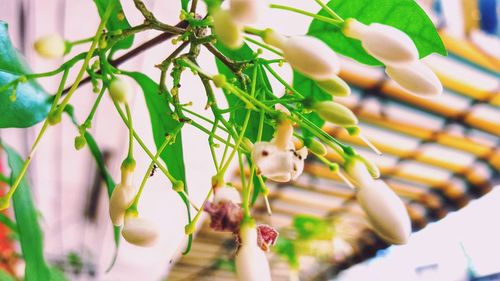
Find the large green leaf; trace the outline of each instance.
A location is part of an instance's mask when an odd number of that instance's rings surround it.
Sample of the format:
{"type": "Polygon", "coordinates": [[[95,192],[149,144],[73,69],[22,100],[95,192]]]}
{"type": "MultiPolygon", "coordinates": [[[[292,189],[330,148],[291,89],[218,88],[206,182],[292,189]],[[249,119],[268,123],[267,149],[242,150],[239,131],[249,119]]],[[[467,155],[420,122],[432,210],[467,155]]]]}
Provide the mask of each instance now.
{"type": "MultiPolygon", "coordinates": [[[[122,72],[128,75],[136,81],[140,86],[143,92],[150,117],[153,133],[153,137],[157,148],[161,148],[166,136],[171,134],[178,126],[179,122],[172,117],[173,112],[168,105],[168,93],[159,94],[159,85],[142,73],[136,72],[122,72]]],[[[186,194],[188,192],[185,171],[185,166],[183,154],[182,136],[181,131],[178,132],[174,142],[167,146],[161,154],[160,157],[166,164],[170,172],[176,179],[184,181],[186,194]]],[[[179,193],[186,207],[188,216],[188,221],[191,222],[191,214],[190,203],[183,193],[179,193]]],[[[191,233],[189,236],[188,244],[184,253],[188,253],[190,249],[193,237],[191,233]]]]}
{"type": "MultiPolygon", "coordinates": [[[[25,176],[12,198],[14,211],[17,224],[21,247],[26,266],[25,269],[25,280],[30,281],[51,280],[51,274],[50,269],[44,257],[43,250],[43,234],[38,221],[37,211],[33,202],[30,187],[25,176]]],[[[6,153],[8,158],[8,163],[11,169],[11,179],[17,178],[22,168],[24,161],[18,153],[1,141],[0,144],[6,153]]]]}
{"type": "MultiPolygon", "coordinates": [[[[447,54],[445,47],[432,22],[415,0],[332,0],[327,5],[344,19],[355,18],[363,23],[368,24],[377,22],[389,25],[399,29],[408,34],[414,42],[419,52],[420,57],[424,57],[432,53],[447,54]]],[[[338,53],[352,58],[362,63],[369,65],[381,65],[381,63],[366,52],[362,47],[359,41],[347,37],[336,27],[330,24],[314,19],[310,26],[308,34],[316,37],[322,40],[338,53]]],[[[324,16],[328,16],[327,11],[321,10],[319,14],[324,16]]]]}
{"type": "Polygon", "coordinates": [[[181,5],[183,10],[188,11],[188,7],[190,0],[181,0],[181,5]]]}
{"type": "MultiPolygon", "coordinates": [[[[102,17],[106,10],[107,6],[113,2],[115,2],[114,5],[113,10],[110,17],[107,22],[106,27],[108,31],[114,31],[127,29],[131,27],[127,19],[124,14],[122,6],[119,0],[94,0],[98,10],[100,17],[102,17]]],[[[127,49],[131,47],[134,40],[134,36],[132,35],[123,40],[116,43],[112,48],[112,52],[113,52],[119,49],[127,49]]]]}
{"type": "MultiPolygon", "coordinates": [[[[159,93],[159,88],[158,84],[142,73],[136,72],[128,72],[126,74],[133,78],[139,84],[143,91],[145,98],[147,107],[149,111],[155,144],[159,148],[165,140],[165,137],[171,133],[180,123],[172,117],[172,112],[168,104],[166,93],[161,95],[159,93]]],[[[170,173],[177,179],[184,181],[186,180],[185,173],[185,167],[183,155],[182,134],[179,132],[174,142],[167,147],[160,156],[162,160],[166,163],[170,173]]]]}
{"type": "MultiPolygon", "coordinates": [[[[31,80],[26,83],[19,84],[17,88],[15,101],[11,101],[12,87],[4,90],[0,90],[0,110],[1,114],[0,123],[0,128],[11,128],[9,127],[23,128],[32,126],[44,119],[48,114],[50,107],[50,97],[39,85],[36,81],[31,80]]],[[[31,71],[23,58],[12,45],[8,32],[8,27],[7,23],[0,21],[0,88],[10,82],[16,79],[21,75],[29,74],[31,71]]]]}
{"type": "Polygon", "coordinates": [[[3,269],[0,269],[0,281],[15,281],[15,278],[13,277],[7,272],[3,269]]]}

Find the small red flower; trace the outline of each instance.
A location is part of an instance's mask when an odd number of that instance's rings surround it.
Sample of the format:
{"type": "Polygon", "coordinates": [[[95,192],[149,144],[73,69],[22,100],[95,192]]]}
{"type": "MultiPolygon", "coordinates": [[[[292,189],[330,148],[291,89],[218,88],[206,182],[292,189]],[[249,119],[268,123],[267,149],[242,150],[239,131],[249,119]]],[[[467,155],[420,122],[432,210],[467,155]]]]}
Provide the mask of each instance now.
{"type": "Polygon", "coordinates": [[[210,215],[211,219],[210,227],[217,231],[226,231],[234,233],[238,233],[243,216],[243,211],[241,207],[231,201],[222,201],[218,203],[207,202],[204,206],[204,211],[210,215]]]}

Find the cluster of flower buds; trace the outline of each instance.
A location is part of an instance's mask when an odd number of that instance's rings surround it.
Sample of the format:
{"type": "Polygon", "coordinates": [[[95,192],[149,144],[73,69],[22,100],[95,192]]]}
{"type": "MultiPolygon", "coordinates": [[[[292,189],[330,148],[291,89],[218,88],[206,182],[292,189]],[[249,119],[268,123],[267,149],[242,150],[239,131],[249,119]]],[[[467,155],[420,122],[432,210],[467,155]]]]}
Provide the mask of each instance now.
{"type": "Polygon", "coordinates": [[[137,211],[128,211],[134,201],[137,192],[132,183],[132,175],[135,168],[135,162],[131,161],[125,160],[121,168],[121,182],[117,184],[111,196],[109,204],[109,212],[112,223],[116,226],[124,226],[122,230],[122,235],[126,241],[132,244],[145,247],[154,245],[158,237],[158,231],[155,225],[146,219],[137,217],[137,211]]]}
{"type": "Polygon", "coordinates": [[[266,0],[230,0],[229,3],[230,6],[228,10],[220,9],[212,13],[214,31],[218,39],[222,43],[226,46],[233,49],[240,48],[243,44],[243,30],[245,24],[252,24],[258,21],[259,17],[262,13],[262,11],[266,6],[266,0]]]}
{"type": "Polygon", "coordinates": [[[411,221],[405,206],[401,199],[395,193],[385,182],[379,179],[375,179],[380,173],[374,164],[359,156],[354,156],[346,161],[345,167],[348,174],[355,182],[357,189],[356,195],[358,202],[367,215],[368,219],[374,230],[379,236],[387,242],[393,244],[405,244],[411,233],[411,221]]]}
{"type": "Polygon", "coordinates": [[[346,21],[343,31],[346,36],[359,40],[366,51],[371,55],[386,65],[386,73],[390,77],[403,88],[413,94],[426,97],[431,96],[436,96],[442,93],[443,88],[441,83],[432,70],[419,60],[419,53],[414,43],[407,34],[393,27],[384,24],[374,23],[366,25],[352,18],[346,21]]]}
{"type": "MultiPolygon", "coordinates": [[[[252,159],[258,169],[257,172],[262,175],[272,180],[279,182],[287,182],[295,179],[302,174],[304,167],[304,162],[307,156],[308,152],[306,147],[296,150],[293,140],[293,126],[290,120],[289,121],[285,115],[278,122],[275,137],[271,142],[261,142],[255,143],[252,153],[252,159]]],[[[279,108],[279,110],[284,112],[284,115],[290,113],[284,108],[279,108]]]]}
{"type": "Polygon", "coordinates": [[[50,34],[52,35],[47,35],[39,38],[34,44],[34,48],[40,56],[48,59],[52,59],[59,58],[63,57],[67,50],[66,42],[60,35],[54,34],[50,34]]]}

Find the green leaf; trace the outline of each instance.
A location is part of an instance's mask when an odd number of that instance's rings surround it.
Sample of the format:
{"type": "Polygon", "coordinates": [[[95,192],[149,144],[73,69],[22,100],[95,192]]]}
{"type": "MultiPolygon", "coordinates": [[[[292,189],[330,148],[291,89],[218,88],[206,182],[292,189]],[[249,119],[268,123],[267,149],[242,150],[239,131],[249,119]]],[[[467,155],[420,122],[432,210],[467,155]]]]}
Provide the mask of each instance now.
{"type": "MultiPolygon", "coordinates": [[[[34,205],[30,188],[25,176],[16,192],[12,195],[13,207],[20,239],[21,248],[26,265],[25,270],[25,280],[30,281],[51,280],[51,275],[50,270],[45,260],[43,252],[43,234],[38,221],[38,215],[34,205]]],[[[18,153],[1,141],[0,143],[7,155],[8,159],[8,163],[11,169],[11,179],[17,178],[22,168],[24,161],[18,153]]]]}
{"type": "MultiPolygon", "coordinates": [[[[94,0],[98,10],[99,16],[101,17],[103,16],[108,5],[115,1],[114,5],[111,15],[106,24],[106,28],[108,32],[113,31],[122,30],[132,28],[124,14],[122,6],[119,0],[94,0]]],[[[131,47],[133,43],[134,39],[134,35],[132,35],[116,43],[112,48],[112,53],[119,49],[127,49],[131,47]]]]}
{"type": "MultiPolygon", "coordinates": [[[[293,76],[293,87],[306,98],[313,102],[318,101],[325,101],[332,100],[332,96],[324,91],[317,85],[315,81],[301,74],[300,72],[294,71],[293,76]]],[[[320,128],[324,125],[325,121],[315,112],[310,112],[312,113],[304,114],[304,116],[317,126],[320,128]]],[[[310,132],[302,128],[304,135],[309,136],[313,136],[310,132]]]]}
{"type": "MultiPolygon", "coordinates": [[[[169,135],[177,128],[180,123],[172,117],[173,113],[168,103],[168,97],[169,93],[159,94],[159,85],[148,77],[142,73],[136,72],[122,72],[135,80],[140,86],[143,92],[150,117],[153,132],[153,136],[157,149],[161,147],[167,135],[169,135]]],[[[178,180],[184,181],[186,194],[188,191],[185,171],[185,167],[182,140],[182,132],[179,130],[174,142],[167,146],[161,154],[160,157],[166,164],[170,173],[178,180]]],[[[181,197],[186,207],[188,216],[188,221],[191,222],[191,212],[190,203],[183,193],[178,193],[181,197]]],[[[192,235],[189,235],[189,238],[185,253],[189,252],[192,240],[192,235]]]]}
{"type": "Polygon", "coordinates": [[[13,277],[7,272],[3,269],[0,269],[0,281],[15,281],[15,278],[13,277]]]}
{"type": "Polygon", "coordinates": [[[69,281],[69,280],[64,274],[62,271],[55,267],[51,267],[50,269],[51,273],[51,277],[50,281],[69,281]]]}
{"type": "Polygon", "coordinates": [[[299,238],[307,240],[312,239],[330,239],[333,235],[332,229],[329,223],[323,219],[312,216],[306,215],[296,215],[293,220],[293,225],[297,233],[299,238]]]}
{"type": "Polygon", "coordinates": [[[17,225],[6,213],[2,212],[0,214],[0,223],[7,227],[8,228],[15,233],[17,233],[17,225]]]}
{"type": "MultiPolygon", "coordinates": [[[[414,42],[419,52],[421,59],[432,53],[436,53],[446,55],[447,52],[441,39],[438,34],[434,25],[425,12],[417,3],[415,0],[333,0],[326,4],[344,19],[354,18],[365,24],[376,23],[386,24],[394,27],[406,33],[414,42]]],[[[337,52],[341,54],[352,58],[364,64],[378,66],[382,64],[370,55],[362,48],[361,43],[357,40],[346,37],[338,28],[330,24],[314,19],[309,28],[308,34],[318,38],[326,43],[337,52]]],[[[328,16],[327,11],[321,10],[319,15],[328,16]]]]}
{"type": "Polygon", "coordinates": [[[32,126],[41,121],[46,117],[50,109],[50,97],[40,86],[36,81],[32,80],[18,85],[16,93],[16,100],[12,102],[11,97],[13,88],[11,87],[2,90],[3,86],[23,75],[31,73],[31,71],[23,58],[12,45],[8,32],[8,27],[7,23],[0,21],[0,111],[2,115],[0,119],[0,128],[24,128],[32,126]]]}
{"type": "Polygon", "coordinates": [[[188,7],[190,0],[181,0],[182,9],[185,11],[188,11],[188,7]]]}

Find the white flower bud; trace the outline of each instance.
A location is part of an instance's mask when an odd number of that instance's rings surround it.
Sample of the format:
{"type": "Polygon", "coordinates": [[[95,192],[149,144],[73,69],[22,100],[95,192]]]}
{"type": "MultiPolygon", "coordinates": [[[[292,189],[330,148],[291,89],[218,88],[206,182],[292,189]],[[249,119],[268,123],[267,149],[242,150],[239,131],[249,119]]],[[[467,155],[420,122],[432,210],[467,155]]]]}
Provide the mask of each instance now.
{"type": "Polygon", "coordinates": [[[396,83],[409,92],[415,95],[423,97],[431,97],[440,95],[443,90],[443,86],[438,78],[430,68],[421,62],[418,61],[408,65],[399,67],[387,66],[386,71],[387,75],[395,81],[396,83]]]}
{"type": "Polygon", "coordinates": [[[325,120],[332,123],[345,127],[349,126],[353,126],[358,123],[358,119],[351,110],[344,106],[338,103],[331,101],[321,101],[323,102],[318,102],[313,105],[313,109],[325,120]]]}
{"type": "Polygon", "coordinates": [[[265,43],[278,48],[282,50],[284,43],[289,39],[276,32],[272,29],[269,28],[265,30],[264,31],[262,38],[265,43]]]}
{"type": "Polygon", "coordinates": [[[158,238],[159,234],[158,230],[155,224],[148,220],[141,218],[136,218],[132,217],[126,219],[124,226],[122,230],[122,235],[125,239],[127,241],[132,244],[143,247],[148,247],[154,245],[158,238]]]}
{"type": "Polygon", "coordinates": [[[305,75],[315,80],[324,80],[329,79],[338,73],[340,69],[340,63],[337,54],[327,45],[319,39],[309,36],[293,36],[284,41],[281,48],[283,52],[285,60],[294,68],[305,75]]]}
{"type": "Polygon", "coordinates": [[[390,189],[384,181],[380,180],[374,180],[369,185],[360,185],[356,194],[358,202],[367,215],[369,221],[377,234],[387,242],[393,244],[406,244],[411,233],[411,222],[405,206],[401,199],[390,189]]]}
{"type": "Polygon", "coordinates": [[[325,80],[320,80],[316,81],[317,85],[324,91],[332,96],[345,97],[349,96],[351,92],[351,90],[349,86],[346,82],[336,75],[335,75],[330,78],[325,80]]]}
{"type": "Polygon", "coordinates": [[[40,38],[34,43],[34,47],[37,53],[41,56],[48,59],[59,58],[63,57],[66,51],[66,47],[65,40],[60,36],[56,34],[47,35],[40,38]]]}
{"type": "Polygon", "coordinates": [[[131,85],[126,81],[119,79],[115,79],[110,83],[109,88],[109,92],[112,99],[120,103],[129,103],[132,98],[133,94],[133,91],[131,85]]]}
{"type": "Polygon", "coordinates": [[[366,25],[354,19],[347,20],[343,31],[346,36],[360,40],[363,47],[368,53],[386,65],[400,65],[419,60],[419,53],[412,39],[405,33],[398,29],[391,26],[377,23],[366,25]]]}
{"type": "Polygon", "coordinates": [[[109,211],[111,220],[114,226],[121,226],[124,221],[124,217],[126,209],[132,204],[135,196],[135,191],[132,186],[126,185],[118,184],[113,191],[109,203],[109,211]]]}
{"type": "Polygon", "coordinates": [[[263,0],[230,0],[230,8],[229,12],[234,20],[242,24],[252,24],[256,23],[259,19],[263,11],[266,6],[267,1],[263,0]]]}
{"type": "Polygon", "coordinates": [[[233,187],[224,185],[226,186],[216,187],[214,190],[214,198],[213,203],[217,204],[221,202],[228,201],[232,202],[236,204],[240,204],[241,202],[241,196],[237,189],[233,187]]]}
{"type": "Polygon", "coordinates": [[[292,176],[291,172],[292,172],[294,164],[292,154],[288,151],[282,150],[277,148],[275,144],[267,142],[259,142],[254,145],[252,153],[252,157],[255,164],[257,165],[259,173],[275,181],[282,182],[287,182],[291,180],[292,176]]]}
{"type": "Polygon", "coordinates": [[[241,246],[236,255],[235,259],[237,275],[239,281],[271,281],[271,274],[269,265],[265,253],[257,244],[257,231],[255,226],[243,225],[240,230],[241,246]]]}
{"type": "Polygon", "coordinates": [[[244,43],[243,38],[244,40],[243,31],[243,27],[233,20],[233,19],[229,12],[221,9],[222,10],[215,11],[213,15],[214,23],[213,21],[213,26],[215,34],[222,44],[229,48],[234,49],[240,48],[244,43]]]}

